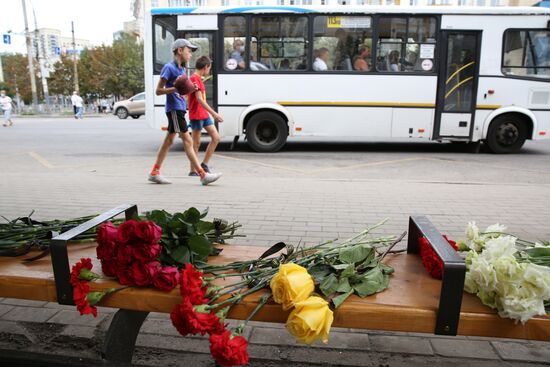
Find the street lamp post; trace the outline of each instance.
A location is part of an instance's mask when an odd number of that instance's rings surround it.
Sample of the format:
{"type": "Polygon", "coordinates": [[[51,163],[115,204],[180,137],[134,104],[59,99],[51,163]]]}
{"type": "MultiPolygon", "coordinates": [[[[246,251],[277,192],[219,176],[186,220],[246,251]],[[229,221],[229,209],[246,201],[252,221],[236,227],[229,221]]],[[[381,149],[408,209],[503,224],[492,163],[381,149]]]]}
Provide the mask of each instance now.
{"type": "Polygon", "coordinates": [[[50,113],[50,102],[48,86],[46,76],[46,70],[44,66],[44,57],[45,49],[42,50],[42,52],[40,51],[41,45],[41,39],[40,39],[34,7],[33,8],[33,12],[35,27],[35,33],[36,47],[37,55],[39,63],[41,79],[44,96],[45,101],[46,105],[46,111],[50,113]]]}
{"type": "Polygon", "coordinates": [[[33,58],[33,54],[31,41],[30,34],[28,28],[27,14],[26,9],[26,5],[25,0],[22,0],[23,14],[24,15],[25,33],[27,49],[27,53],[29,66],[29,74],[31,82],[31,88],[33,104],[33,109],[36,110],[38,103],[36,84],[34,72],[33,58]]]}
{"type": "Polygon", "coordinates": [[[75,22],[71,21],[72,35],[73,59],[73,64],[74,76],[73,74],[74,80],[74,89],[75,91],[79,92],[78,70],[77,65],[76,52],[76,48],[74,32],[74,23],[75,22]]]}

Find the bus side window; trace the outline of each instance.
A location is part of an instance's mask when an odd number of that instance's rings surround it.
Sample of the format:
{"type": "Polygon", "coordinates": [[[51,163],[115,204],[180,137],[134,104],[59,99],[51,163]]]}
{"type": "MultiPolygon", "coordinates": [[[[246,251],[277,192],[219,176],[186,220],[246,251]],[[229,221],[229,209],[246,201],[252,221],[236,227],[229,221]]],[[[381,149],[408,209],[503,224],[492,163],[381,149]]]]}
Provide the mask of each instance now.
{"type": "Polygon", "coordinates": [[[224,20],[224,32],[223,36],[224,42],[224,62],[223,64],[224,70],[233,71],[244,70],[246,61],[245,54],[246,43],[245,40],[246,19],[242,16],[227,16],[224,20]]]}
{"type": "Polygon", "coordinates": [[[250,55],[251,59],[250,70],[253,71],[280,71],[295,70],[307,60],[307,50],[308,18],[301,15],[289,15],[279,16],[263,15],[252,18],[251,34],[251,46],[250,55]]]}
{"type": "Polygon", "coordinates": [[[323,60],[328,68],[324,69],[314,65],[317,60],[317,66],[322,64],[317,55],[313,55],[313,63],[315,71],[332,70],[351,71],[362,72],[370,70],[372,62],[372,56],[370,52],[372,44],[372,18],[369,16],[356,15],[352,16],[316,16],[314,22],[314,50],[328,50],[329,57],[328,60],[323,60]]]}

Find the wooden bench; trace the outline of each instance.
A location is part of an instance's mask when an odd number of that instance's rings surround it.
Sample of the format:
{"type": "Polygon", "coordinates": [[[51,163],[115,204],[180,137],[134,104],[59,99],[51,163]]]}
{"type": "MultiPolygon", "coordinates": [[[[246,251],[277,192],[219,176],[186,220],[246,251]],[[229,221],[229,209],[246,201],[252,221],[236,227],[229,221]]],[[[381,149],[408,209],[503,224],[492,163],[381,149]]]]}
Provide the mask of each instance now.
{"type": "MultiPolygon", "coordinates": [[[[550,316],[535,317],[525,324],[515,324],[512,320],[500,318],[495,311],[483,305],[477,297],[462,291],[465,271],[464,263],[425,216],[410,217],[407,254],[390,254],[384,262],[396,268],[387,290],[363,299],[352,295],[334,314],[334,327],[458,335],[510,338],[550,341],[550,316]],[[426,236],[445,265],[444,280],[431,279],[423,267],[418,252],[418,240],[421,235],[426,236]]],[[[127,219],[138,212],[136,205],[123,205],[101,215],[55,238],[51,248],[51,256],[29,263],[22,262],[23,258],[0,258],[0,297],[57,302],[61,304],[72,304],[72,289],[69,283],[69,267],[84,257],[92,258],[95,272],[100,272],[101,267],[96,255],[94,243],[74,244],[67,246],[74,237],[125,211],[127,219]]],[[[165,292],[149,287],[129,288],[106,297],[99,305],[118,309],[107,332],[103,349],[103,358],[108,361],[119,362],[131,362],[136,339],[142,324],[149,312],[169,313],[175,305],[181,302],[181,297],[177,288],[170,292],[165,292]]],[[[263,247],[224,245],[221,255],[211,258],[211,263],[220,264],[241,260],[257,258],[266,248],[263,247]]],[[[288,313],[275,303],[268,303],[253,319],[259,321],[285,323],[288,313]]],[[[230,319],[245,319],[257,304],[264,291],[260,291],[247,297],[228,314],[230,319]]],[[[93,291],[119,286],[115,280],[102,280],[89,283],[93,291]]]]}

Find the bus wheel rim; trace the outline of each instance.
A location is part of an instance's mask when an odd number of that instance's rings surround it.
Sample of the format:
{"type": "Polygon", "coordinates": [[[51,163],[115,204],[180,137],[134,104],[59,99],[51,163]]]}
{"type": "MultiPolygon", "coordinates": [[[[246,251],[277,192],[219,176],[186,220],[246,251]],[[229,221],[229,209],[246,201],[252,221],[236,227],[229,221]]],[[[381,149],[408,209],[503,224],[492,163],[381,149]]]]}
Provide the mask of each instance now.
{"type": "Polygon", "coordinates": [[[497,140],[501,145],[508,146],[512,145],[517,142],[519,135],[519,130],[515,124],[511,122],[503,123],[499,128],[497,132],[497,140]]]}
{"type": "Polygon", "coordinates": [[[259,143],[263,145],[270,145],[276,140],[277,136],[277,129],[274,123],[268,120],[266,120],[259,123],[255,131],[255,135],[259,143]]]}

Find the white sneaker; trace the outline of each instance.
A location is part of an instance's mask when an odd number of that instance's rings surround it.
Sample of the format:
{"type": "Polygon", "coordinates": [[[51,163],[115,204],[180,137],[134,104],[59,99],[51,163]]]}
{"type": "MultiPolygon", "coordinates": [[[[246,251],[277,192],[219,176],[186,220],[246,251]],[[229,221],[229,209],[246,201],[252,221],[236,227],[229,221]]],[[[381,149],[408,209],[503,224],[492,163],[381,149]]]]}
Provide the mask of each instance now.
{"type": "Polygon", "coordinates": [[[148,181],[158,184],[170,184],[173,183],[161,175],[160,174],[154,175],[149,174],[148,179],[148,181]]]}
{"type": "Polygon", "coordinates": [[[222,173],[206,173],[204,177],[200,180],[202,184],[203,185],[207,185],[216,181],[222,176],[222,173]]]}

